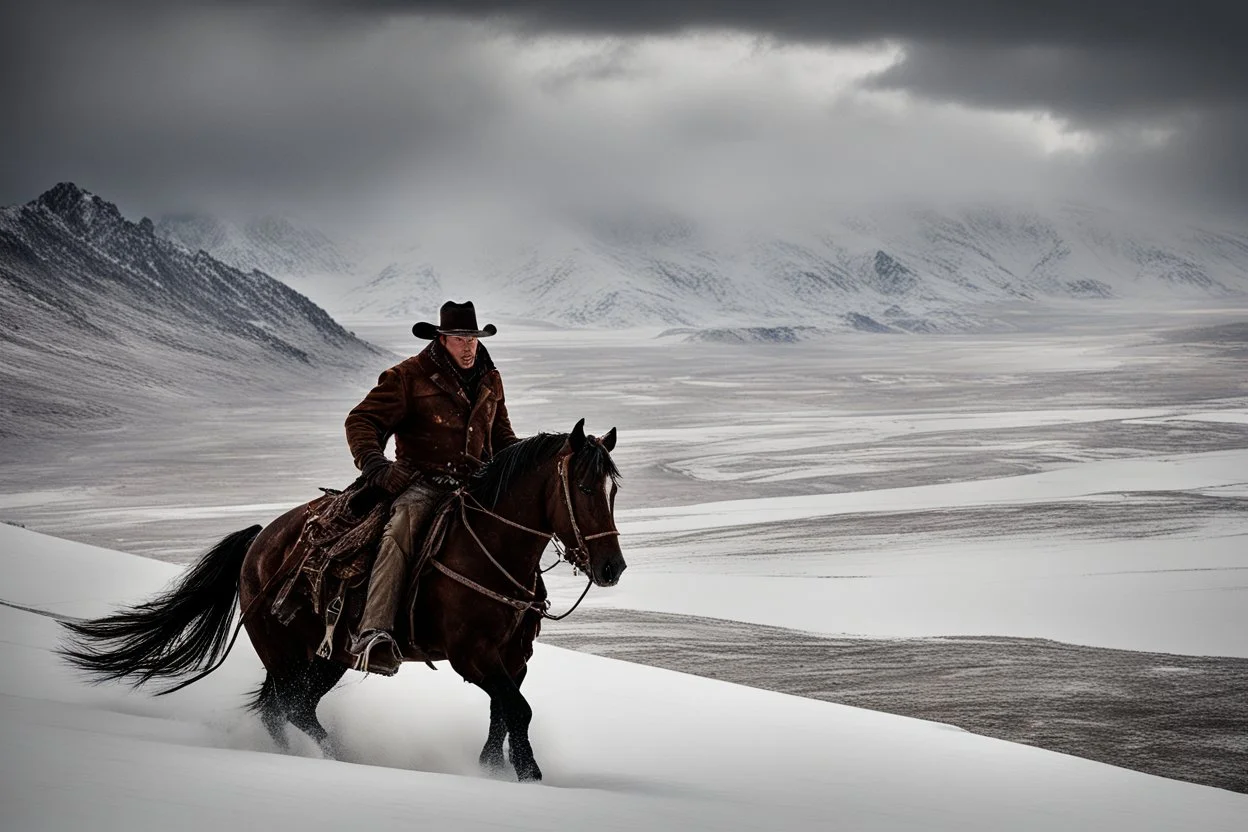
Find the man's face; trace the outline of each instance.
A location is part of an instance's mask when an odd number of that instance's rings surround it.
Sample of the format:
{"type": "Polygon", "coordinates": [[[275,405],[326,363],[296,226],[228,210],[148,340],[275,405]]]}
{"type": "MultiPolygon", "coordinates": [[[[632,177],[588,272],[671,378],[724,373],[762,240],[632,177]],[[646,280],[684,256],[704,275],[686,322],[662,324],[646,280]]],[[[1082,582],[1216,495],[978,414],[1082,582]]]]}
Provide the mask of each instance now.
{"type": "Polygon", "coordinates": [[[475,362],[475,358],[478,346],[478,339],[474,337],[468,337],[445,335],[440,337],[443,345],[457,365],[462,369],[466,370],[471,368],[475,362]]]}

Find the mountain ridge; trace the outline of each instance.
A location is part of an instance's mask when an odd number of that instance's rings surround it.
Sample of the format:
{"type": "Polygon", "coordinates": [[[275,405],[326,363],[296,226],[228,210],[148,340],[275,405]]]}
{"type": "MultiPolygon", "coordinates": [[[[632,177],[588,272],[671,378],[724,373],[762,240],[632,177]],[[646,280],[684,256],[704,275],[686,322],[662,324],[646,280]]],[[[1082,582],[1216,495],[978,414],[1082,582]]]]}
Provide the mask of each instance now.
{"type": "Polygon", "coordinates": [[[6,422],[0,436],[20,437],[93,425],[110,425],[162,402],[227,396],[229,391],[304,384],[334,369],[373,366],[387,354],[355,337],[318,306],[283,283],[258,271],[242,272],[201,251],[191,251],[158,236],[151,220],[128,221],[114,204],[65,181],[25,204],[0,209],[0,357],[4,358],[0,379],[6,390],[6,422]]]}
{"type": "MultiPolygon", "coordinates": [[[[556,226],[514,242],[514,236],[480,228],[478,244],[455,251],[439,250],[437,234],[413,231],[403,249],[377,248],[371,264],[360,260],[339,278],[331,304],[340,318],[407,318],[438,306],[447,288],[484,297],[519,316],[573,326],[753,327],[794,326],[844,331],[961,332],[996,326],[990,307],[1004,303],[1043,306],[1056,303],[1148,303],[1248,296],[1248,235],[1231,231],[1144,221],[1078,203],[1062,203],[1044,210],[987,204],[938,209],[922,206],[875,208],[777,232],[752,229],[734,234],[677,215],[614,219],[597,215],[556,226]]],[[[298,286],[299,276],[282,276],[298,286]]]]}

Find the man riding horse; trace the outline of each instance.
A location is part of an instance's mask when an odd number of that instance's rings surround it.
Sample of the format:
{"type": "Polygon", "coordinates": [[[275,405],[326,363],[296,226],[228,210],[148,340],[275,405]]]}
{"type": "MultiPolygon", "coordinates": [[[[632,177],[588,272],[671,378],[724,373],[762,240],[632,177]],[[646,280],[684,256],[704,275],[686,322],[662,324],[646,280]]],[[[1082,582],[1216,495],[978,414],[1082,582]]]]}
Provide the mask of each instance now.
{"type": "Polygon", "coordinates": [[[540,574],[542,556],[549,544],[587,577],[587,586],[615,586],[626,568],[613,515],[619,472],[610,455],[616,444],[616,428],[599,437],[584,433],[584,418],[568,433],[541,433],[519,440],[511,430],[498,372],[476,339],[496,333],[492,325],[479,330],[472,304],[445,304],[438,326],[419,322],[412,332],[432,342],[424,351],[388,370],[346,421],[348,440],[367,487],[319,497],[293,507],[263,527],[257,524],[228,535],[202,557],[175,586],[153,599],[93,620],[62,622],[71,635],[61,654],[97,681],[125,679],[142,686],[158,680],[181,680],[159,693],[173,693],[209,675],[223,663],[235,641],[229,634],[236,609],[254,647],[267,673],[251,704],[278,747],[287,748],[286,725],[302,729],[330,757],[338,757],[338,745],[317,718],[317,705],[351,666],[389,675],[402,660],[447,661],[457,674],[490,696],[490,727],[479,760],[488,771],[501,770],[506,752],[519,781],[542,778],[528,735],[533,709],[521,691],[542,619],[567,616],[549,614],[540,574]],[[306,533],[326,513],[366,492],[368,534],[353,539],[354,528],[339,535],[335,548],[350,540],[340,574],[310,569],[306,533]],[[335,627],[346,606],[351,621],[358,606],[355,557],[388,518],[355,639],[335,627]],[[437,515],[440,544],[416,551],[427,521],[444,494],[446,513],[437,515]],[[390,436],[396,437],[396,461],[387,460],[383,451],[390,436]],[[389,519],[379,491],[395,497],[389,519]],[[395,616],[403,597],[411,601],[408,615],[395,616]],[[423,566],[429,567],[417,584],[411,581],[423,566]]]}
{"type": "Polygon", "coordinates": [[[432,341],[424,350],[382,373],[377,384],[349,414],[345,424],[347,441],[364,483],[394,495],[391,511],[371,573],[363,616],[348,650],[357,657],[359,669],[389,674],[397,670],[402,654],[393,636],[395,617],[424,527],[441,501],[494,454],[517,441],[508,416],[500,374],[479,339],[494,335],[498,329],[490,323],[479,329],[473,304],[448,301],[441,307],[439,325],[421,321],[411,328],[416,337],[432,341]],[[390,461],[383,452],[391,435],[395,438],[395,461],[390,461]]]}

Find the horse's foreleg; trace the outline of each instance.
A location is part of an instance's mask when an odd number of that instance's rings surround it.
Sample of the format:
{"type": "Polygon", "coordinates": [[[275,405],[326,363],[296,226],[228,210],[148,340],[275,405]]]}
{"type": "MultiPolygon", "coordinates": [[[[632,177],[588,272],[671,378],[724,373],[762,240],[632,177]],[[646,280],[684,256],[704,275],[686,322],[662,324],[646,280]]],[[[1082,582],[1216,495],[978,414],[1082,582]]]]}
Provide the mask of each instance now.
{"type": "Polygon", "coordinates": [[[485,770],[493,774],[501,772],[504,766],[504,743],[507,733],[501,700],[491,696],[490,709],[490,723],[488,735],[479,758],[479,764],[485,770]]]}
{"type": "MultiPolygon", "coordinates": [[[[491,697],[490,718],[490,726],[487,738],[479,759],[480,766],[488,771],[495,773],[502,771],[504,764],[504,741],[508,732],[501,699],[491,697]]],[[[520,688],[527,673],[527,666],[521,668],[514,678],[516,689],[520,688]]]]}
{"type": "MultiPolygon", "coordinates": [[[[535,760],[528,735],[532,714],[532,709],[520,691],[516,682],[501,668],[497,672],[490,674],[478,684],[491,698],[491,736],[494,732],[494,715],[497,709],[509,740],[510,759],[520,782],[542,780],[542,773],[535,760]]],[[[501,737],[499,741],[501,755],[501,737]]],[[[487,750],[491,747],[487,741],[487,750]]]]}

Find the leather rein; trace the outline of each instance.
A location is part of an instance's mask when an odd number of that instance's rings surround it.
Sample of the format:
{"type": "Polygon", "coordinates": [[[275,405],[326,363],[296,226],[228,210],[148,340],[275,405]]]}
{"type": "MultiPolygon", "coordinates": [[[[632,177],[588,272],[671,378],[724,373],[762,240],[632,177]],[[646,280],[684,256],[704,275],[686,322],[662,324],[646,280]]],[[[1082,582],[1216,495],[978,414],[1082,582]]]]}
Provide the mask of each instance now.
{"type": "Polygon", "coordinates": [[[516,529],[527,532],[553,543],[559,558],[568,562],[576,572],[590,573],[590,557],[587,545],[589,541],[620,534],[615,528],[589,535],[582,534],[571,499],[569,476],[570,455],[559,459],[558,470],[562,494],[575,541],[575,546],[561,546],[557,535],[536,530],[512,521],[484,507],[464,488],[458,489],[454,495],[459,504],[459,513],[462,524],[492,565],[514,586],[530,598],[513,598],[490,589],[451,569],[436,558],[430,558],[431,564],[444,575],[485,596],[511,607],[521,613],[535,609],[544,619],[559,620],[571,614],[586,596],[593,582],[591,576],[580,597],[568,611],[560,615],[549,614],[549,600],[538,601],[534,599],[535,591],[521,583],[495,558],[468,521],[467,509],[472,509],[516,529]]]}

